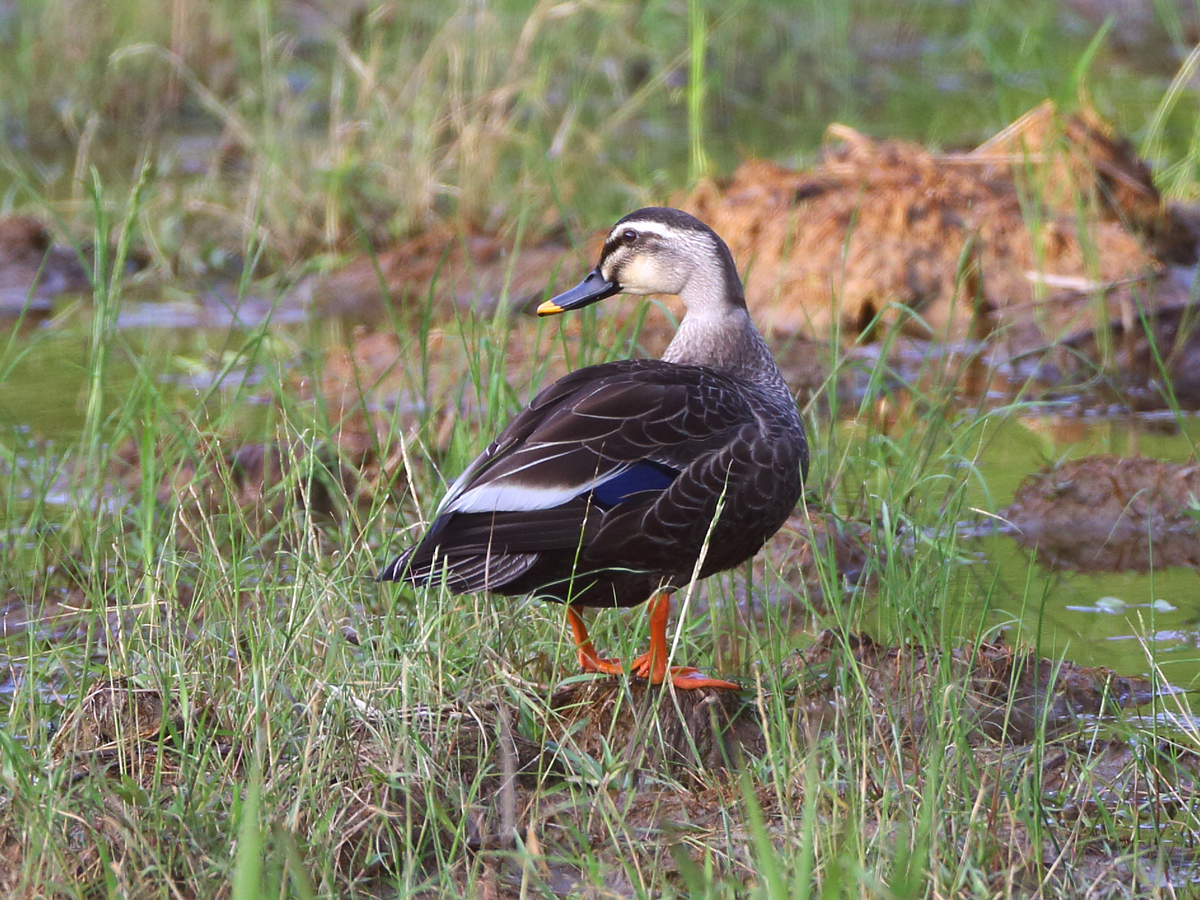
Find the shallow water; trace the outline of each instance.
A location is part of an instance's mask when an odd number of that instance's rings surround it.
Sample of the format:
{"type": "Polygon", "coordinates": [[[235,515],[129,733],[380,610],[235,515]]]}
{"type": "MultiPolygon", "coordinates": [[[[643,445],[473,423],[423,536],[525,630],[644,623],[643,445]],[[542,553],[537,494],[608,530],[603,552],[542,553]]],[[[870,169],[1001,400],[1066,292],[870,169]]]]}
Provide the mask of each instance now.
{"type": "MultiPolygon", "coordinates": [[[[269,312],[271,324],[294,326],[288,338],[302,347],[308,333],[295,309],[282,312],[268,304],[255,302],[251,311],[231,327],[228,315],[206,312],[206,304],[197,304],[185,309],[150,303],[127,304],[120,316],[115,340],[110,343],[104,386],[107,407],[111,408],[127,395],[139,378],[139,369],[164,386],[185,405],[214,386],[214,378],[222,369],[226,354],[235,353],[245,344],[248,329],[262,325],[269,312]]],[[[0,439],[15,431],[33,439],[55,441],[74,439],[84,426],[91,340],[89,314],[67,311],[64,324],[50,324],[25,329],[14,337],[13,351],[0,355],[0,439]]],[[[225,374],[225,386],[258,381],[258,374],[236,367],[225,374]]]]}
{"type": "MultiPolygon", "coordinates": [[[[1088,572],[1053,570],[1008,535],[994,532],[968,541],[979,556],[960,570],[966,602],[963,621],[1010,630],[1015,638],[1035,645],[1044,656],[1063,656],[1080,665],[1106,665],[1125,675],[1149,674],[1154,664],[1171,683],[1189,688],[1200,678],[1200,572],[1179,565],[1146,572],[1088,572]]],[[[1161,414],[1081,419],[1051,417],[1010,420],[991,427],[977,466],[997,506],[992,507],[977,487],[971,493],[971,502],[993,511],[1006,505],[1025,476],[1062,461],[1093,455],[1146,456],[1173,462],[1193,462],[1200,437],[1200,416],[1186,416],[1166,427],[1161,414]]]]}

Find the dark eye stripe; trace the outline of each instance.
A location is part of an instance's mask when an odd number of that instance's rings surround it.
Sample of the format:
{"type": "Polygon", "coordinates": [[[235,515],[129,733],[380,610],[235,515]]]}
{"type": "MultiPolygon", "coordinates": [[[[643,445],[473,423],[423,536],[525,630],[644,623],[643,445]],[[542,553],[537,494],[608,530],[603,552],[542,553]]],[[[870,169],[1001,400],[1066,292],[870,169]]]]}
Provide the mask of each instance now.
{"type": "Polygon", "coordinates": [[[620,234],[615,237],[608,239],[605,243],[600,256],[600,261],[601,265],[605,261],[622,246],[624,245],[620,234]]]}
{"type": "MultiPolygon", "coordinates": [[[[670,235],[664,236],[657,228],[651,227],[644,230],[634,226],[638,223],[631,223],[610,233],[602,249],[600,257],[601,266],[615,253],[623,247],[636,247],[643,251],[650,251],[665,241],[669,243],[670,235]]],[[[618,223],[619,227],[625,223],[618,223]]]]}

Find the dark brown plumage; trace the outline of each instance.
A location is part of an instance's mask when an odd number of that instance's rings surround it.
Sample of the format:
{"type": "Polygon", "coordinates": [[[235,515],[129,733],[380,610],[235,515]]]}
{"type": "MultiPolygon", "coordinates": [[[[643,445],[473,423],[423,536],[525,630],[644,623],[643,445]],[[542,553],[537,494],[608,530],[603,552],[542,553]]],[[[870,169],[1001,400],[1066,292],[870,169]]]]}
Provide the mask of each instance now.
{"type": "MultiPolygon", "coordinates": [[[[379,578],[423,585],[442,579],[454,593],[483,590],[504,594],[530,594],[566,604],[584,670],[612,672],[622,667],[595,654],[574,606],[633,606],[655,597],[651,615],[651,652],[633,662],[631,671],[657,682],[665,678],[667,595],[675,588],[747,561],[783,523],[798,501],[809,458],[796,406],[770,353],[748,316],[734,262],[725,244],[706,225],[678,210],[650,208],[626,216],[613,228],[596,268],[580,286],[542,305],[538,312],[551,315],[619,293],[679,293],[688,310],[663,360],[627,360],[589,367],[569,374],[538,394],[451,486],[424,538],[385,567],[379,578]]],[[[735,687],[685,668],[671,670],[678,687],[735,687]]]]}

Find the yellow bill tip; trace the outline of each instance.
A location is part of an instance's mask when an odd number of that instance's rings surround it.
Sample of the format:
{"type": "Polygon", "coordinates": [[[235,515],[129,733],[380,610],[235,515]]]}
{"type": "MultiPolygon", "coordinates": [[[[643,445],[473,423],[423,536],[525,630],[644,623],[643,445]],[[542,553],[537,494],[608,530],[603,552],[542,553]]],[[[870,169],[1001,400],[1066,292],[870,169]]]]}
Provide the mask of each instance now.
{"type": "Polygon", "coordinates": [[[556,315],[564,311],[563,309],[551,300],[547,300],[540,304],[537,308],[536,312],[538,316],[556,315]]]}

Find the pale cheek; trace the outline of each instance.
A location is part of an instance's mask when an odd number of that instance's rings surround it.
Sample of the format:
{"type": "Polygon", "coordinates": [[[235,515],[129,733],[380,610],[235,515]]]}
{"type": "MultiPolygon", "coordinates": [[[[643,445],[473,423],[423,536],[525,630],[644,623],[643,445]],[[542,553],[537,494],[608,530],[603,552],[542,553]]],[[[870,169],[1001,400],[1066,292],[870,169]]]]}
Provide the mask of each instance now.
{"type": "Polygon", "coordinates": [[[655,283],[655,266],[649,264],[645,258],[636,258],[621,269],[619,278],[625,293],[640,294],[650,293],[665,290],[661,285],[655,283]]]}

